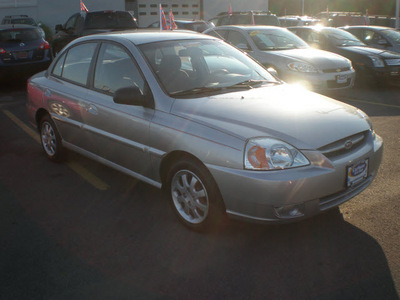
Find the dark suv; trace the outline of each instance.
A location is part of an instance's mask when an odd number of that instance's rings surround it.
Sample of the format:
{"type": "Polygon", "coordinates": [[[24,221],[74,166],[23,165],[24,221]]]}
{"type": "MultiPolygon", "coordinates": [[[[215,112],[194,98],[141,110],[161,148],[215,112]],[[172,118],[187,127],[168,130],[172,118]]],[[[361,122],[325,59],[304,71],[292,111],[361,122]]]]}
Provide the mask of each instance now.
{"type": "Polygon", "coordinates": [[[133,17],[129,12],[123,11],[95,11],[93,12],[83,12],[77,13],[71,16],[64,25],[58,24],[55,28],[56,34],[54,35],[51,43],[54,54],[58,53],[63,47],[71,41],[79,37],[97,33],[103,33],[108,31],[112,31],[132,29],[137,29],[138,25],[133,17]]]}
{"type": "Polygon", "coordinates": [[[264,11],[249,11],[247,12],[234,12],[231,14],[224,12],[219,14],[214,18],[209,21],[213,22],[216,26],[229,25],[266,25],[281,26],[278,17],[274,14],[264,11]],[[254,18],[254,23],[253,21],[254,18]]]}

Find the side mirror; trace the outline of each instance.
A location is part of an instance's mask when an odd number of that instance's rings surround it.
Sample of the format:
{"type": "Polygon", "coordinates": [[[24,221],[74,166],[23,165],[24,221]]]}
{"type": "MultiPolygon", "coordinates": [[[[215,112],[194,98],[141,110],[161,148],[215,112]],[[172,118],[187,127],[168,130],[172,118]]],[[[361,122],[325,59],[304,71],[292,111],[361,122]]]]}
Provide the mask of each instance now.
{"type": "Polygon", "coordinates": [[[135,86],[130,86],[132,87],[126,87],[116,90],[113,99],[115,103],[127,105],[142,106],[146,107],[150,105],[148,96],[142,94],[142,93],[139,88],[135,86]]]}
{"type": "Polygon", "coordinates": [[[243,43],[240,43],[235,46],[241,50],[245,51],[249,51],[250,50],[248,45],[243,43]]]}
{"type": "Polygon", "coordinates": [[[55,27],[55,31],[56,33],[63,30],[63,25],[59,24],[58,23],[55,27]]]}

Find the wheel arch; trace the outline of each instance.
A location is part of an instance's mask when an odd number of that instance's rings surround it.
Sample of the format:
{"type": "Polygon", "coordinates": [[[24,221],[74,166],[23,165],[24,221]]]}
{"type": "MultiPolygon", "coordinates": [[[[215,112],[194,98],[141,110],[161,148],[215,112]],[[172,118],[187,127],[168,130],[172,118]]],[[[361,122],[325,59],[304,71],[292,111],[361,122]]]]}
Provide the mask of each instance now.
{"type": "Polygon", "coordinates": [[[35,118],[35,122],[37,126],[37,128],[40,132],[40,122],[42,118],[46,115],[49,115],[50,116],[49,112],[43,108],[40,108],[36,113],[35,118]]]}

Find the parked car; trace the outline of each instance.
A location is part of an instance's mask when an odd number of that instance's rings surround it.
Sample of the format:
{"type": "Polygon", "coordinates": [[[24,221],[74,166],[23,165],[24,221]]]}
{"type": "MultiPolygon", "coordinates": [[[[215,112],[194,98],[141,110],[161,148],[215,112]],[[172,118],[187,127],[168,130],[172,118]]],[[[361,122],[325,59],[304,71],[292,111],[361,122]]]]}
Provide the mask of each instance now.
{"type": "Polygon", "coordinates": [[[51,45],[54,53],[58,53],[63,47],[71,41],[79,37],[92,34],[132,29],[137,29],[138,27],[136,21],[129,12],[123,11],[91,11],[89,12],[80,12],[71,16],[64,25],[58,24],[55,28],[56,34],[52,37],[51,45]]]}
{"type": "Polygon", "coordinates": [[[341,28],[353,34],[354,35],[367,45],[371,47],[381,49],[388,50],[400,53],[400,32],[394,29],[389,27],[373,26],[347,26],[341,28]]]}
{"type": "Polygon", "coordinates": [[[298,36],[284,28],[272,26],[220,26],[215,28],[205,31],[206,34],[221,38],[233,45],[246,52],[267,68],[273,68],[277,73],[279,78],[289,83],[299,83],[313,90],[318,91],[348,88],[353,86],[355,77],[355,73],[350,61],[346,58],[330,52],[314,49],[310,47],[301,39],[298,36]]]}
{"type": "Polygon", "coordinates": [[[381,26],[395,28],[396,26],[396,19],[397,18],[386,15],[372,15],[368,16],[369,20],[369,25],[374,26],[381,26]]]}
{"type": "Polygon", "coordinates": [[[230,14],[226,12],[223,12],[208,21],[215,23],[215,26],[230,25],[266,25],[281,26],[278,18],[276,15],[266,11],[247,11],[245,12],[234,12],[230,14]]]}
{"type": "Polygon", "coordinates": [[[44,30],[40,27],[41,25],[42,24],[38,23],[32,18],[27,15],[10,15],[4,17],[1,23],[2,25],[13,24],[22,24],[29,25],[37,27],[41,34],[44,39],[45,37],[46,39],[44,30]]]}
{"type": "Polygon", "coordinates": [[[329,27],[289,27],[288,29],[295,33],[310,45],[316,48],[333,52],[341,55],[351,60],[353,66],[356,71],[356,76],[361,80],[379,84],[389,81],[399,82],[400,78],[400,54],[395,52],[369,47],[352,34],[342,29],[329,27]]]}
{"type": "MultiPolygon", "coordinates": [[[[189,30],[198,32],[202,32],[210,28],[215,27],[215,25],[211,22],[206,21],[202,20],[175,20],[175,24],[177,25],[177,29],[184,30],[189,30]]],[[[160,22],[158,21],[149,25],[148,28],[151,28],[156,29],[160,28],[160,22]]],[[[169,23],[167,20],[167,24],[169,27],[169,23]]]]}
{"type": "Polygon", "coordinates": [[[226,212],[229,216],[261,222],[286,222],[304,219],[337,206],[358,194],[368,186],[376,175],[382,158],[383,141],[374,131],[370,120],[361,110],[340,102],[278,81],[263,67],[247,55],[219,39],[197,33],[143,30],[141,31],[88,36],[77,39],[61,51],[47,71],[33,76],[28,83],[28,99],[27,108],[30,122],[38,128],[44,152],[50,160],[60,160],[64,148],[71,149],[168,192],[171,205],[180,221],[194,230],[205,230],[219,221],[226,212]]]}
{"type": "Polygon", "coordinates": [[[319,12],[314,18],[320,19],[325,26],[336,27],[356,25],[369,25],[369,17],[359,12],[319,12]]]}
{"type": "Polygon", "coordinates": [[[295,26],[312,26],[317,25],[321,23],[321,20],[308,16],[302,16],[288,15],[286,16],[281,16],[278,18],[280,23],[280,26],[284,27],[295,26]]]}
{"type": "Polygon", "coordinates": [[[40,71],[47,69],[52,60],[52,57],[49,43],[44,40],[38,28],[33,26],[27,25],[14,24],[12,25],[0,25],[0,77],[2,80],[10,78],[14,76],[22,77],[23,76],[28,76],[40,71]]]}

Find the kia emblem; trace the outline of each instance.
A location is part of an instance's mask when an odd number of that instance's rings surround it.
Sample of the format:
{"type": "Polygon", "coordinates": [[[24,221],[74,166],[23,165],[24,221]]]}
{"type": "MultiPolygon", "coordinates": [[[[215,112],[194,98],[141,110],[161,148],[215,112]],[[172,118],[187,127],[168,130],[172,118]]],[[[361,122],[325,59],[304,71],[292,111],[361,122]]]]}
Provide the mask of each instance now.
{"type": "Polygon", "coordinates": [[[344,147],[346,150],[349,150],[351,147],[352,149],[353,143],[351,140],[349,140],[345,142],[344,147]]]}

